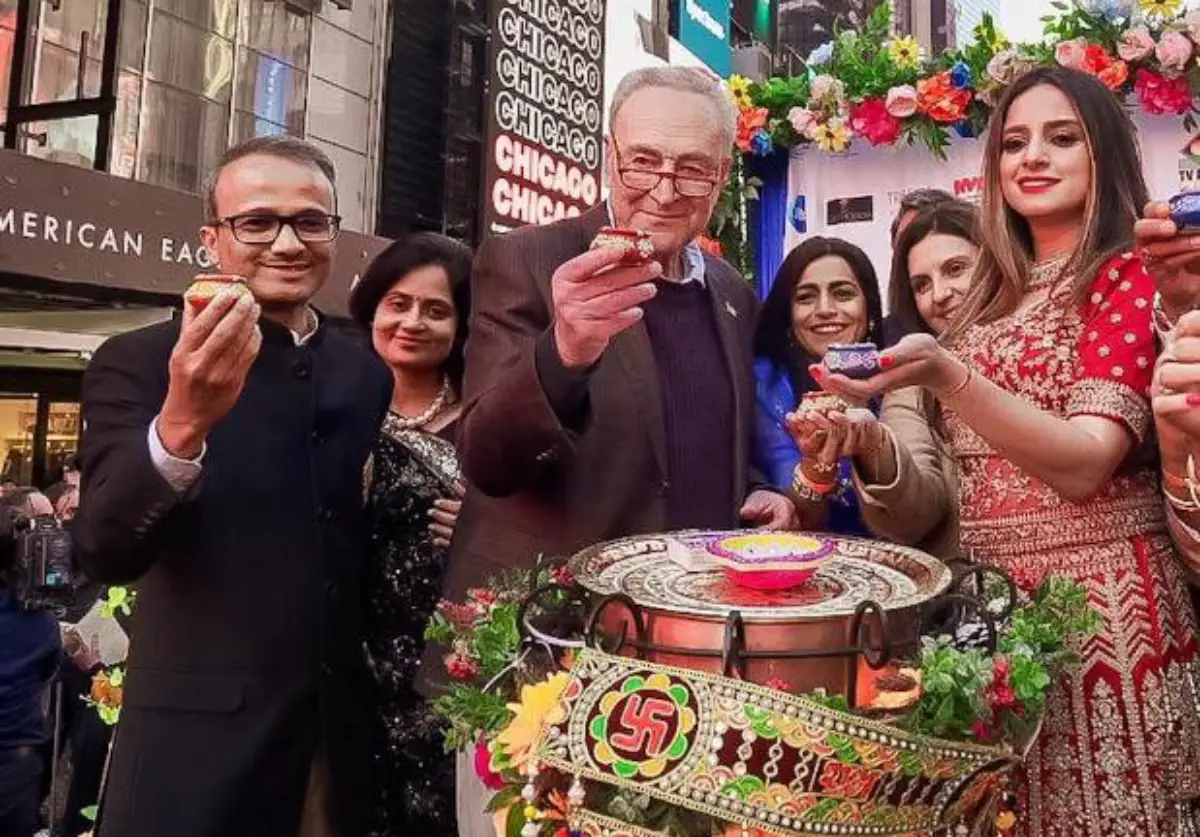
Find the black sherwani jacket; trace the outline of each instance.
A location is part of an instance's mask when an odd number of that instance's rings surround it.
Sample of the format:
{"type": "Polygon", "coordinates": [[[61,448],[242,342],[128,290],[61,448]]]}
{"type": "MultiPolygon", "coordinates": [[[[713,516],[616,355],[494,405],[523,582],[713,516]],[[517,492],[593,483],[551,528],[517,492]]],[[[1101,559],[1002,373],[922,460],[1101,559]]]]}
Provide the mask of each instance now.
{"type": "Polygon", "coordinates": [[[390,374],[369,351],[323,323],[307,344],[297,346],[286,328],[263,322],[264,343],[237,404],[209,435],[200,482],[180,497],[151,462],[146,433],[168,392],[167,361],[180,328],[176,321],[115,337],[99,348],[84,378],[83,494],[74,526],[78,563],[103,582],[138,582],[124,702],[100,825],[101,837],[295,837],[311,765],[319,755],[329,767],[334,817],[343,837],[360,834],[370,799],[366,734],[370,689],[362,652],[360,576],[367,531],[363,475],[393,388],[390,374]]]}

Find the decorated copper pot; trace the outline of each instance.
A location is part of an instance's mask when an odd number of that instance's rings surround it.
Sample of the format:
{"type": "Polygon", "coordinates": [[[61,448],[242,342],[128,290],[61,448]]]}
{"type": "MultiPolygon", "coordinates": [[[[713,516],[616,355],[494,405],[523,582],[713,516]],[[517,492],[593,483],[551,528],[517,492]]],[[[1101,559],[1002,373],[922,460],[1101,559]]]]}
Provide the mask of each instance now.
{"type": "Polygon", "coordinates": [[[873,678],[865,675],[896,660],[917,654],[922,605],[946,591],[951,582],[951,571],[936,559],[917,550],[876,541],[844,537],[808,536],[820,541],[821,560],[805,584],[780,590],[753,589],[736,583],[725,571],[712,546],[744,538],[746,533],[688,532],[669,535],[631,537],[587,548],[571,560],[569,569],[593,598],[589,630],[594,643],[614,653],[664,665],[721,674],[763,684],[781,685],[792,693],[824,692],[848,697],[852,706],[870,702],[873,678]]]}

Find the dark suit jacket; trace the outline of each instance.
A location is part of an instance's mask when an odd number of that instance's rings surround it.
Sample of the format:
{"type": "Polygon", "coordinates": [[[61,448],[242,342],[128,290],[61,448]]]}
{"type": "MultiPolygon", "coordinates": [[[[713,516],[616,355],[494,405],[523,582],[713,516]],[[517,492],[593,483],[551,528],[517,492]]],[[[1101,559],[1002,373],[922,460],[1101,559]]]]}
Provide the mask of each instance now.
{"type": "MultiPolygon", "coordinates": [[[[560,367],[551,332],[551,276],[562,263],[586,251],[607,217],[604,205],[581,216],[544,227],[528,227],[487,240],[477,253],[472,280],[473,315],[467,348],[463,414],[460,422],[459,449],[470,485],[453,542],[445,594],[452,599],[505,568],[531,566],[538,555],[564,556],[600,540],[664,530],[667,459],[655,358],[644,326],[640,323],[616,337],[584,382],[587,397],[577,415],[561,420],[546,393],[570,385],[571,373],[560,367]]],[[[724,261],[706,256],[706,281],[734,388],[736,453],[734,473],[712,475],[734,482],[733,497],[744,498],[750,483],[747,460],[753,424],[752,336],[758,302],[751,287],[724,261]]]]}
{"type": "Polygon", "coordinates": [[[167,484],[151,462],[146,434],[168,391],[167,361],[178,333],[178,323],[158,325],[113,338],[97,351],[84,378],[83,498],[73,527],[78,561],[86,572],[102,582],[139,581],[123,709],[99,827],[103,837],[295,837],[311,764],[320,753],[331,773],[334,809],[341,836],[362,833],[361,816],[369,809],[368,700],[371,692],[362,653],[360,574],[365,532],[364,469],[390,398],[392,378],[372,354],[325,325],[300,348],[283,327],[263,322],[264,342],[240,399],[208,437],[201,481],[182,498],[167,484]]]}

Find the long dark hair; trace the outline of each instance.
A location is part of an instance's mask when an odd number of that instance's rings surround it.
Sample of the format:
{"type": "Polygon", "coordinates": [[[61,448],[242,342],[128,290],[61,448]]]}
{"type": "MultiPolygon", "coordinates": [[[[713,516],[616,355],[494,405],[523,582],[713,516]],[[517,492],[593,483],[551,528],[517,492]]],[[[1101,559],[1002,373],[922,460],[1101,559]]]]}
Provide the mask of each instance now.
{"type": "Polygon", "coordinates": [[[1099,81],[1088,74],[1058,66],[1035,69],[1021,77],[1006,90],[992,116],[984,150],[984,191],[981,222],[981,251],[971,289],[956,320],[944,339],[956,338],[966,326],[993,321],[1014,311],[1022,297],[1034,260],[1032,236],[1028,222],[1007,205],[1003,195],[1000,172],[1005,120],[1014,100],[1039,85],[1052,85],[1071,100],[1079,116],[1091,156],[1092,185],[1085,208],[1083,233],[1063,272],[1074,277],[1073,292],[1075,299],[1082,301],[1100,265],[1131,246],[1134,224],[1149,199],[1134,126],[1118,99],[1099,81]]]}
{"type": "Polygon", "coordinates": [[[441,266],[447,273],[457,317],[457,327],[450,353],[443,365],[443,371],[456,393],[461,393],[464,364],[464,349],[467,338],[470,306],[470,279],[472,250],[461,242],[436,233],[421,232],[408,235],[394,242],[375,257],[351,292],[348,305],[351,316],[363,329],[369,331],[377,308],[389,290],[402,278],[413,271],[431,265],[441,266]]]}
{"type": "Polygon", "coordinates": [[[819,361],[794,339],[792,324],[792,303],[796,288],[804,272],[815,261],[826,256],[836,256],[847,262],[865,298],[868,323],[867,340],[882,346],[882,305],[876,273],[867,254],[854,244],[839,238],[815,236],[804,241],[790,252],[780,267],[761,311],[755,334],[755,357],[769,359],[776,368],[790,369],[797,395],[817,388],[807,370],[808,364],[819,361]],[[799,365],[795,362],[798,353],[808,361],[799,365]]]}
{"type": "Polygon", "coordinates": [[[920,314],[915,299],[908,264],[911,249],[931,235],[942,234],[957,237],[978,246],[980,239],[977,210],[971,203],[957,199],[951,199],[922,209],[899,236],[893,254],[889,287],[889,309],[900,334],[921,333],[935,334],[920,314]]]}

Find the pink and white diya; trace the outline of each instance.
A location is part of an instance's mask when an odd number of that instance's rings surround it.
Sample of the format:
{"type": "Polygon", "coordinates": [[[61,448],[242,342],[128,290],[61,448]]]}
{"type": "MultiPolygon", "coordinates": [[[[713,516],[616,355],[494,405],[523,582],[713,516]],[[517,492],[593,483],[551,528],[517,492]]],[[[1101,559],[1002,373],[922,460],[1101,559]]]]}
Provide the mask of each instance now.
{"type": "Polygon", "coordinates": [[[773,591],[790,589],[807,583],[821,565],[834,553],[835,545],[832,539],[799,533],[775,532],[751,532],[714,539],[706,548],[731,582],[750,589],[773,591]]]}

